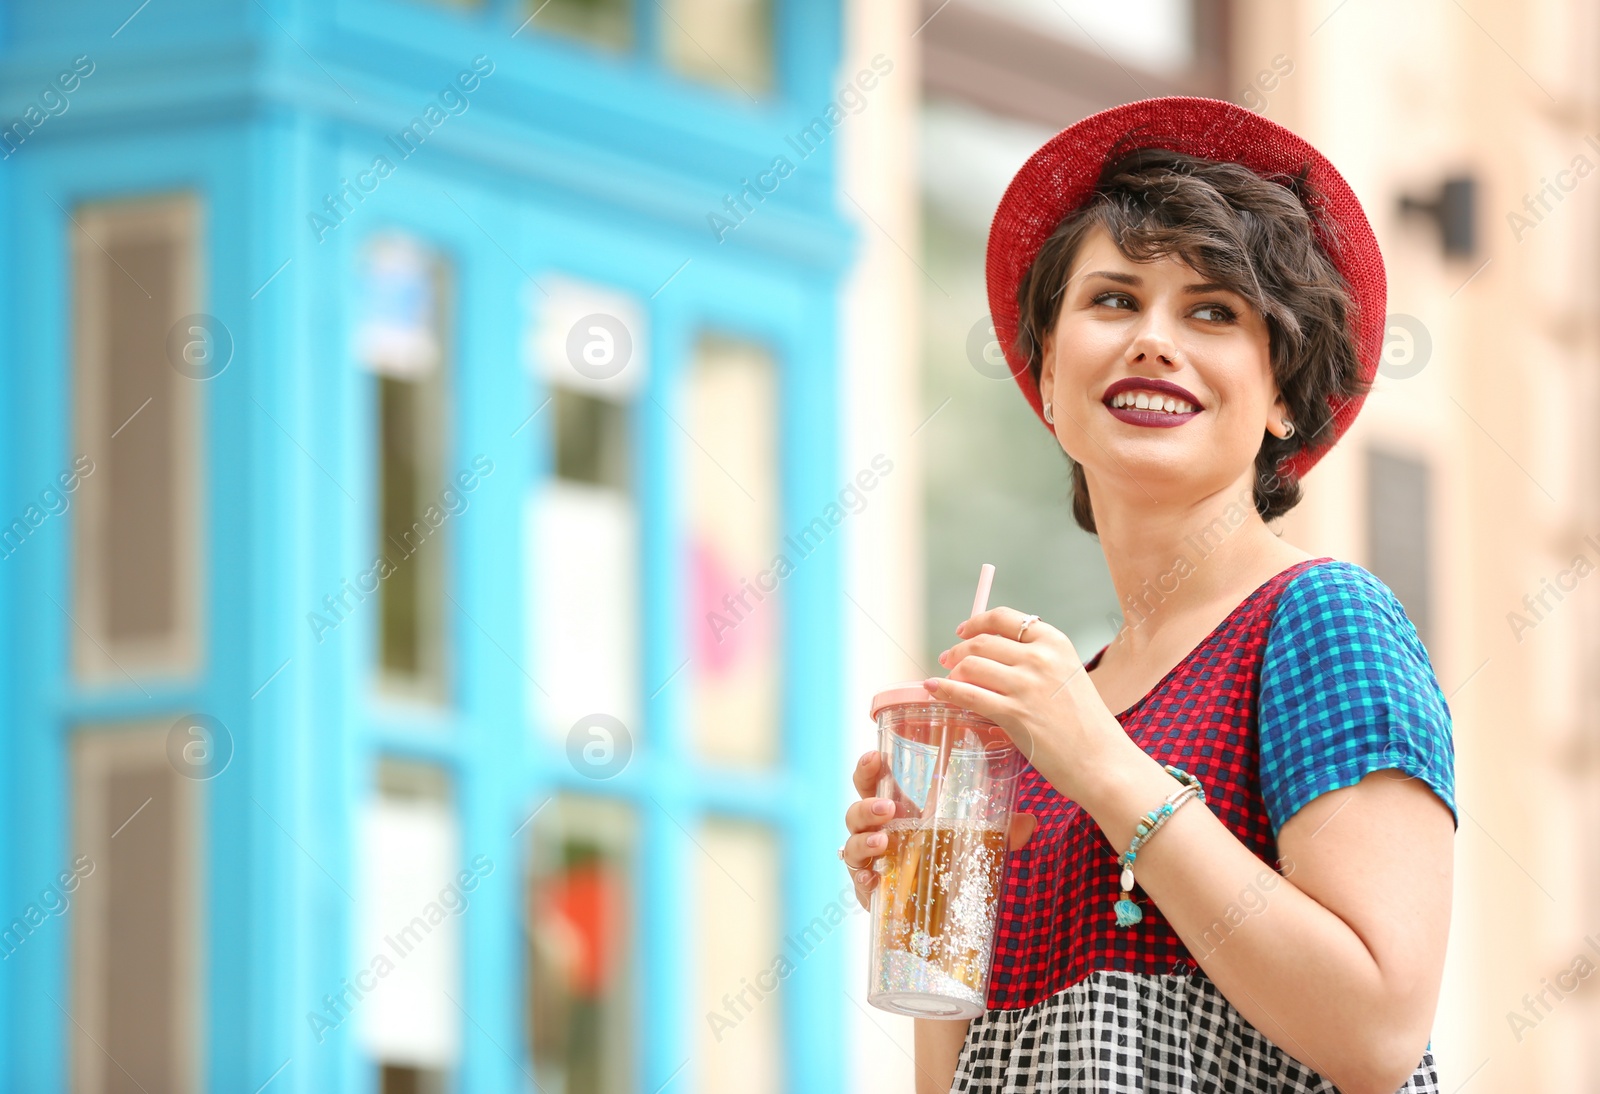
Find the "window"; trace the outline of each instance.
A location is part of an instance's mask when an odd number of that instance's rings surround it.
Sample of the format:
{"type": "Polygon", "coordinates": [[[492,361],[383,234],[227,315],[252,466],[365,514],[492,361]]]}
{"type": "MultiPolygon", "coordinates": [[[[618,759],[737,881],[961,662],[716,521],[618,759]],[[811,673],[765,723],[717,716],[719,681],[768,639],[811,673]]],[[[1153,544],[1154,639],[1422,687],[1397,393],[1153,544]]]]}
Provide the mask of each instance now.
{"type": "Polygon", "coordinates": [[[384,1064],[379,1070],[378,1094],[445,1094],[446,1086],[442,1075],[422,1069],[384,1064]]]}
{"type": "Polygon", "coordinates": [[[519,20],[533,18],[532,27],[578,38],[621,51],[632,45],[634,12],[632,0],[521,0],[524,11],[519,20]]]}
{"type": "Polygon", "coordinates": [[[686,471],[689,520],[688,567],[684,585],[691,612],[687,641],[694,691],[693,730],[700,753],[709,758],[747,764],[773,764],[778,756],[779,646],[782,624],[780,581],[812,551],[822,548],[834,528],[823,515],[780,543],[776,373],[770,354],[755,344],[709,333],[700,339],[686,381],[685,418],[670,427],[680,444],[679,464],[686,471]]]}
{"type": "Polygon", "coordinates": [[[202,381],[180,371],[168,345],[199,318],[198,210],[191,197],[84,206],[77,210],[71,232],[76,408],[74,462],[85,470],[73,524],[74,590],[73,664],[80,679],[122,679],[139,672],[187,673],[196,668],[199,590],[197,388],[202,381]]]}
{"type": "Polygon", "coordinates": [[[77,731],[73,741],[72,769],[74,870],[82,876],[71,917],[72,1021],[69,1031],[71,1084],[76,1094],[113,1094],[140,1088],[184,1094],[198,1090],[199,957],[202,947],[198,907],[200,853],[195,781],[181,776],[168,762],[166,727],[100,727],[77,731]]]}
{"type": "Polygon", "coordinates": [[[441,259],[401,236],[374,240],[365,255],[362,320],[359,329],[359,354],[364,365],[374,373],[376,402],[376,527],[373,547],[384,564],[380,569],[377,632],[379,682],[385,692],[442,703],[446,696],[445,603],[445,525],[449,512],[445,504],[448,403],[447,383],[451,285],[449,273],[441,259]]]}
{"type": "Polygon", "coordinates": [[[1369,569],[1392,589],[1411,619],[1426,646],[1432,634],[1430,575],[1432,554],[1430,524],[1432,486],[1430,469],[1424,461],[1407,455],[1370,449],[1367,454],[1367,530],[1369,569]]]}
{"type": "Polygon", "coordinates": [[[641,9],[648,9],[658,29],[662,62],[681,75],[753,97],[772,88],[774,81],[774,0],[520,0],[518,20],[532,29],[577,39],[619,52],[634,48],[637,42],[636,24],[641,9]]]}
{"type": "Polygon", "coordinates": [[[529,1039],[540,1088],[548,1094],[618,1094],[635,1089],[634,901],[632,880],[636,862],[636,837],[633,813],[625,804],[567,794],[541,807],[534,822],[526,909],[529,1039]]]}
{"type": "Polygon", "coordinates": [[[629,445],[627,408],[621,403],[562,385],[552,389],[555,414],[554,470],[556,477],[568,482],[585,484],[623,495],[630,494],[629,445]]]}
{"type": "Polygon", "coordinates": [[[460,1013],[452,999],[460,999],[460,918],[471,905],[480,881],[493,871],[494,863],[482,854],[462,863],[451,783],[447,774],[434,765],[387,759],[378,764],[375,796],[366,813],[361,931],[355,953],[355,975],[328,985],[334,1004],[325,1017],[337,1025],[354,1015],[365,1048],[378,1064],[382,1094],[427,1094],[441,1090],[460,1053],[460,1013]]]}
{"type": "Polygon", "coordinates": [[[806,952],[780,937],[779,843],[771,830],[749,823],[718,819],[703,824],[697,836],[695,891],[699,896],[696,968],[699,976],[697,1005],[699,1089],[712,1094],[766,1094],[780,1090],[783,1068],[781,986],[806,952]]]}
{"type": "Polygon", "coordinates": [[[1151,70],[1164,72],[1182,68],[1195,60],[1197,23],[1211,13],[1196,10],[1196,0],[1151,0],[1131,10],[1090,0],[970,0],[976,7],[996,12],[1034,32],[1064,38],[1092,51],[1151,70]]]}
{"type": "MultiPolygon", "coordinates": [[[[548,296],[531,299],[529,350],[542,408],[525,434],[546,447],[550,476],[535,484],[528,505],[527,638],[534,656],[529,698],[535,721],[552,737],[564,743],[581,720],[597,713],[621,721],[630,737],[637,732],[640,713],[638,653],[640,639],[638,514],[632,466],[634,401],[646,371],[643,311],[630,296],[570,279],[546,278],[548,296]]],[[[585,772],[599,779],[616,773],[607,761],[585,772]]]]}
{"type": "Polygon", "coordinates": [[[735,89],[754,96],[773,86],[773,0],[661,0],[661,33],[666,62],[675,70],[693,78],[735,89]]]}

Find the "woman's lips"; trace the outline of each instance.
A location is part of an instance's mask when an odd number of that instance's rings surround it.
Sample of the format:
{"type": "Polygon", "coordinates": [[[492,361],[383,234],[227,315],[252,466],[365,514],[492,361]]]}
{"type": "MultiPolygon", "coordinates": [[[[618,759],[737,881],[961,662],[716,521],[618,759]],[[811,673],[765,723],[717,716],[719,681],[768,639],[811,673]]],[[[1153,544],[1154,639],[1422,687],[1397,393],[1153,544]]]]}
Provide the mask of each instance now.
{"type": "Polygon", "coordinates": [[[1125,407],[1114,407],[1107,405],[1108,411],[1120,420],[1135,425],[1162,428],[1176,427],[1196,417],[1200,411],[1192,411],[1180,413],[1125,407]]]}

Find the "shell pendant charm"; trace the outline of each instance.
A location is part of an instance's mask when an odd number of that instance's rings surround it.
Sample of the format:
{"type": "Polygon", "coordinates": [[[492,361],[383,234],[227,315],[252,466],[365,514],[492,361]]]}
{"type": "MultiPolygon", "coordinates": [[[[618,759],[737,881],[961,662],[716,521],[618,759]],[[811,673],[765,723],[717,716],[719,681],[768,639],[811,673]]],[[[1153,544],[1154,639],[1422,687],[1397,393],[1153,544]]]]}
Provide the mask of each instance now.
{"type": "Polygon", "coordinates": [[[1143,917],[1142,911],[1132,899],[1132,891],[1135,881],[1131,863],[1123,863],[1120,878],[1121,897],[1113,903],[1118,927],[1129,927],[1141,921],[1143,917]]]}

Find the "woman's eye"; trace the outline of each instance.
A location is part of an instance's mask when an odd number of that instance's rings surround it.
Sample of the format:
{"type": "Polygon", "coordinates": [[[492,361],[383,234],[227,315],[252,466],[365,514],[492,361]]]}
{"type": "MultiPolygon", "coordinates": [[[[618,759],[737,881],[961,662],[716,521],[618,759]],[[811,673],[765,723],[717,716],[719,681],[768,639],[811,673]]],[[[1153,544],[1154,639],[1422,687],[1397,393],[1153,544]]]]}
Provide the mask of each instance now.
{"type": "Polygon", "coordinates": [[[1194,314],[1202,318],[1217,322],[1224,322],[1234,319],[1234,311],[1222,304],[1206,304],[1197,308],[1194,314]]]}
{"type": "Polygon", "coordinates": [[[1132,301],[1127,295],[1119,292],[1108,292],[1100,294],[1093,298],[1093,303],[1119,307],[1125,305],[1132,307],[1132,301]]]}

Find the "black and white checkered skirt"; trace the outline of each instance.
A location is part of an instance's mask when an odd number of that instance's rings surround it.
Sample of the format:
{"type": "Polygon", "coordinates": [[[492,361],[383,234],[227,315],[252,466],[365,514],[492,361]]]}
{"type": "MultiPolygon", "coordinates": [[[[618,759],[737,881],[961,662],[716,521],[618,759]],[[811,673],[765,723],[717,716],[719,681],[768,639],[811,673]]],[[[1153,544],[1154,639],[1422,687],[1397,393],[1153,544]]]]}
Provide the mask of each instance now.
{"type": "MultiPolygon", "coordinates": [[[[1337,1094],[1337,1087],[1284,1052],[1248,1023],[1203,972],[1186,975],[1153,975],[1098,971],[1032,1007],[990,1010],[972,1021],[960,1054],[951,1094],[1256,1094],[1337,1094]]],[[[1440,1086],[1430,1050],[1400,1091],[1438,1093],[1440,1086]]]]}

